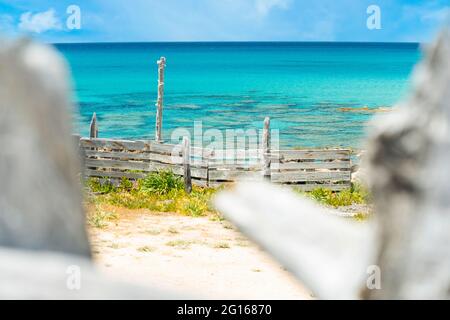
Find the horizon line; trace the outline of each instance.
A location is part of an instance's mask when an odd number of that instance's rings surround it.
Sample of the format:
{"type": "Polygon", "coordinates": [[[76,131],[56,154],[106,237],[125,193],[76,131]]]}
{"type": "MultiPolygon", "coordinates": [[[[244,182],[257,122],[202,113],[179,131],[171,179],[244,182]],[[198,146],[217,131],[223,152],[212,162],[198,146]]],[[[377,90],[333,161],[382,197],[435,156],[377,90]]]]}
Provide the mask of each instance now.
{"type": "Polygon", "coordinates": [[[304,41],[302,40],[252,40],[246,41],[238,40],[222,41],[206,40],[196,41],[192,41],[186,40],[188,41],[96,41],[74,42],[45,42],[52,45],[69,44],[139,44],[150,43],[154,44],[175,43],[181,43],[185,44],[190,43],[242,43],[337,43],[360,44],[366,44],[370,43],[373,44],[416,44],[421,45],[426,44],[429,42],[406,41],[397,42],[395,41],[331,41],[309,40],[304,41]]]}

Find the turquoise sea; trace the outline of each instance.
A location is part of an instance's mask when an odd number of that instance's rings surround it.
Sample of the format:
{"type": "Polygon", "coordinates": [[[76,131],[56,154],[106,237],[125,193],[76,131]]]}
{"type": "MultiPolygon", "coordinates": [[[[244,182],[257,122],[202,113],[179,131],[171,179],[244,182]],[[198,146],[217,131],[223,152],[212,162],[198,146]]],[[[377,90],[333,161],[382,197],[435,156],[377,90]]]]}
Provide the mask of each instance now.
{"type": "Polygon", "coordinates": [[[157,91],[157,61],[161,55],[167,58],[165,86],[164,135],[169,140],[171,131],[179,126],[192,130],[194,120],[202,120],[203,128],[236,129],[262,128],[263,118],[270,115],[272,127],[280,130],[280,146],[285,147],[309,147],[340,146],[359,147],[366,134],[367,123],[375,113],[356,109],[366,107],[370,109],[389,108],[407,93],[411,71],[421,55],[419,44],[377,43],[313,43],[252,42],[248,43],[119,43],[61,44],[55,45],[68,60],[73,76],[78,113],[75,118],[75,126],[82,135],[87,136],[92,113],[96,111],[99,121],[100,137],[128,138],[154,138],[155,106],[157,91]],[[347,108],[356,108],[354,113],[347,108]]]}

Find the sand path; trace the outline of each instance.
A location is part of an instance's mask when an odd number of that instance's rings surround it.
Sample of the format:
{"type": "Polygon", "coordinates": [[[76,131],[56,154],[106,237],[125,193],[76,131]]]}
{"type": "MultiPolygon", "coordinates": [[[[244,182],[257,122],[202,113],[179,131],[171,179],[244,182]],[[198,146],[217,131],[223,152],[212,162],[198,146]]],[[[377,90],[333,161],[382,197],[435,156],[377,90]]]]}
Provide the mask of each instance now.
{"type": "Polygon", "coordinates": [[[95,260],[99,268],[106,273],[127,281],[194,295],[201,298],[218,299],[312,299],[308,290],[294,279],[287,271],[253,243],[246,238],[226,221],[214,221],[207,217],[196,218],[170,214],[157,214],[144,210],[132,210],[109,208],[119,215],[119,219],[109,223],[104,229],[90,228],[90,234],[95,260]]]}

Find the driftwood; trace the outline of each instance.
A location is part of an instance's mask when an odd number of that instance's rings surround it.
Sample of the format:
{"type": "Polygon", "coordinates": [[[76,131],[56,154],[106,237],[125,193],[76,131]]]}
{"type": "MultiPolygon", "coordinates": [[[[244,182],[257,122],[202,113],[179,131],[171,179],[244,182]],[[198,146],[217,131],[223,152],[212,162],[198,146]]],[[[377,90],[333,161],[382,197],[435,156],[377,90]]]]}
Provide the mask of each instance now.
{"type": "Polygon", "coordinates": [[[234,223],[245,233],[279,259],[286,268],[292,272],[320,298],[356,298],[356,293],[365,276],[366,264],[370,256],[370,251],[365,250],[369,247],[372,225],[361,225],[336,216],[331,216],[326,210],[307,199],[302,199],[287,187],[282,188],[268,183],[254,183],[238,183],[235,190],[222,193],[215,199],[216,206],[234,223]]]}
{"type": "Polygon", "coordinates": [[[236,191],[223,192],[216,200],[216,206],[231,220],[282,262],[320,298],[331,298],[406,299],[415,298],[450,299],[450,201],[450,38],[448,27],[429,49],[425,59],[418,67],[415,73],[415,88],[409,100],[374,125],[375,129],[367,146],[369,167],[367,171],[369,182],[373,192],[376,210],[375,219],[361,223],[357,223],[337,217],[290,192],[269,184],[238,184],[236,191]]]}
{"type": "Polygon", "coordinates": [[[429,49],[425,61],[417,67],[415,79],[415,90],[408,101],[399,106],[395,114],[376,123],[374,132],[368,148],[369,174],[369,182],[372,187],[377,211],[377,220],[379,224],[377,263],[382,271],[382,290],[365,290],[365,298],[450,298],[450,151],[450,34],[447,28],[429,49]]]}
{"type": "Polygon", "coordinates": [[[67,69],[60,55],[48,47],[25,41],[4,43],[0,41],[0,236],[0,299],[177,299],[177,294],[168,294],[155,289],[151,290],[115,282],[97,273],[90,260],[90,249],[85,228],[85,220],[81,200],[78,151],[72,136],[67,69]]]}
{"type": "MultiPolygon", "coordinates": [[[[237,184],[237,190],[224,192],[216,200],[217,207],[243,230],[265,247],[321,298],[450,298],[450,234],[449,169],[450,153],[450,41],[447,29],[429,51],[427,57],[416,72],[416,88],[410,99],[376,126],[368,146],[369,182],[373,190],[377,213],[374,220],[358,223],[338,217],[309,201],[300,198],[287,189],[264,183],[237,184]],[[369,286],[367,270],[381,271],[379,285],[369,286]]],[[[142,289],[112,282],[96,274],[89,259],[90,253],[80,195],[78,151],[71,136],[66,68],[59,55],[47,47],[23,41],[15,43],[0,43],[0,179],[0,298],[176,298],[176,295],[142,289]],[[71,282],[70,273],[79,270],[82,278],[79,288],[71,282]]],[[[154,148],[146,142],[106,142],[102,139],[85,141],[79,141],[94,148],[103,145],[154,148]]]]}
{"type": "Polygon", "coordinates": [[[0,48],[0,226],[0,246],[65,252],[90,257],[90,250],[85,229],[83,212],[81,203],[78,152],[73,141],[68,93],[69,87],[65,64],[59,55],[46,47],[24,41],[12,43],[1,43],[0,48]]]}
{"type": "Polygon", "coordinates": [[[138,286],[116,281],[97,272],[90,261],[85,258],[75,255],[42,251],[13,250],[0,247],[0,284],[0,299],[56,299],[60,300],[73,299],[155,299],[180,299],[184,297],[176,293],[168,293],[162,290],[138,286]]]}

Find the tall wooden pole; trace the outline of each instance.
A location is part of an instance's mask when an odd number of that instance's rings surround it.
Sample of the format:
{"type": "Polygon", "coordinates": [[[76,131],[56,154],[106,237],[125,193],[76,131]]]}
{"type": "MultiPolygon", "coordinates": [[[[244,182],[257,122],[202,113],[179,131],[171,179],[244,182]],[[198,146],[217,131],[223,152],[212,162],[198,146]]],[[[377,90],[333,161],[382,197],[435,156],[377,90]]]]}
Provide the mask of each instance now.
{"type": "Polygon", "coordinates": [[[270,167],[270,118],[266,117],[264,121],[263,136],[262,144],[263,158],[263,174],[265,179],[270,179],[271,174],[270,167]]]}
{"type": "Polygon", "coordinates": [[[164,71],[166,63],[166,61],[165,57],[161,57],[157,62],[158,66],[158,95],[156,105],[157,109],[156,114],[155,139],[156,142],[162,142],[162,117],[163,107],[164,85],[164,71]]]}

